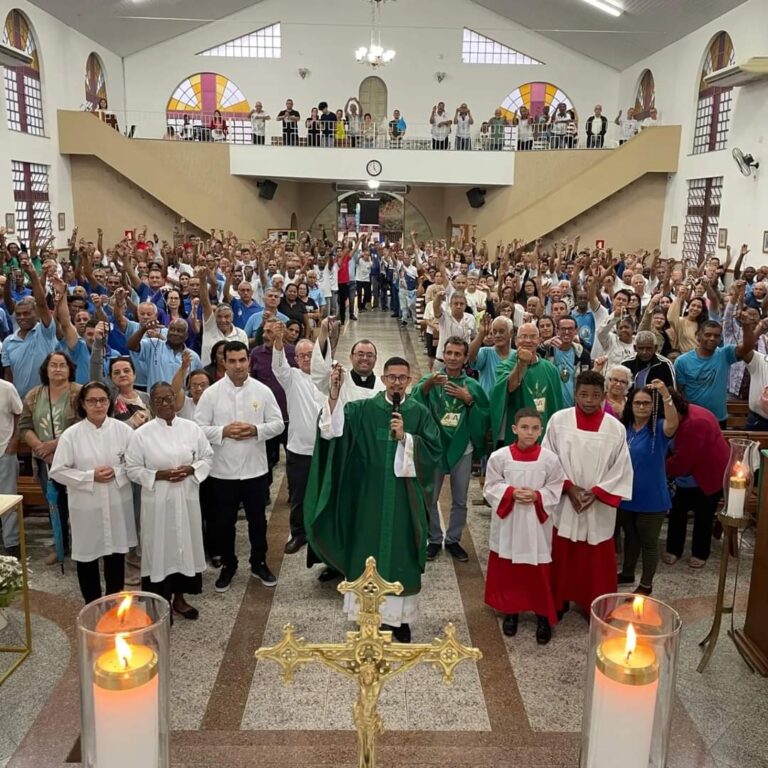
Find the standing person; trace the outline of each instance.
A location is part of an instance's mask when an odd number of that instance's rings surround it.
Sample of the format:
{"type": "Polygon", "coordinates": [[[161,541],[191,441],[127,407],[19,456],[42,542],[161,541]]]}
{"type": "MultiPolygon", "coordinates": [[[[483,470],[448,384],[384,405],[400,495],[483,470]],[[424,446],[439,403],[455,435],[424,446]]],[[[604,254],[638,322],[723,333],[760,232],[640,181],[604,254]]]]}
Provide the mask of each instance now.
{"type": "Polygon", "coordinates": [[[447,150],[449,147],[449,137],[453,123],[445,110],[445,103],[440,100],[432,109],[429,122],[431,126],[432,150],[447,150]]]}
{"type": "Polygon", "coordinates": [[[250,114],[250,118],[252,137],[252,144],[265,146],[266,122],[272,118],[264,112],[261,101],[256,101],[253,109],[250,114]]]}
{"type": "Polygon", "coordinates": [[[197,406],[195,417],[213,447],[214,453],[210,475],[212,497],[218,499],[219,510],[216,518],[214,537],[217,553],[221,555],[223,567],[215,584],[216,592],[227,592],[238,567],[235,545],[237,511],[242,502],[246,514],[251,551],[250,560],[251,574],[266,586],[276,586],[276,579],[266,563],[267,546],[265,506],[269,491],[268,470],[265,442],[284,431],[283,415],[269,387],[249,377],[248,347],[240,342],[229,342],[224,349],[226,376],[205,390],[197,406]]]}
{"type": "Polygon", "coordinates": [[[439,325],[439,338],[436,353],[436,360],[443,362],[443,351],[445,340],[451,337],[458,337],[468,342],[473,339],[477,331],[476,319],[466,312],[466,299],[463,293],[455,291],[451,294],[449,301],[450,311],[446,312],[442,305],[447,293],[443,290],[438,290],[433,300],[433,314],[439,325]]]}
{"type": "Polygon", "coordinates": [[[305,120],[305,126],[307,129],[307,138],[308,146],[313,147],[319,147],[322,128],[318,109],[314,106],[311,110],[310,116],[305,120]]]}
{"type": "Polygon", "coordinates": [[[67,487],[68,491],[71,528],[72,558],[76,563],[78,579],[82,596],[86,604],[102,596],[98,559],[102,560],[107,595],[119,592],[124,588],[125,555],[137,542],[133,510],[133,495],[125,467],[125,456],[133,429],[111,417],[114,404],[107,386],[100,382],[90,382],[80,389],[77,399],[78,414],[81,420],[61,435],[49,473],[52,480],[67,487]]]}
{"type": "Polygon", "coordinates": [[[213,451],[202,429],[195,423],[176,416],[175,405],[176,396],[170,384],[158,381],[150,390],[150,402],[155,418],[132,435],[126,456],[126,469],[131,480],[142,487],[142,589],[164,596],[172,606],[173,611],[190,620],[198,619],[199,611],[187,603],[185,594],[200,594],[202,590],[202,573],[205,569],[199,490],[198,485],[206,479],[211,468],[213,451]]]}
{"type": "Polygon", "coordinates": [[[620,133],[619,146],[623,145],[637,134],[639,129],[639,124],[635,117],[635,111],[634,107],[630,107],[627,111],[626,118],[622,120],[622,110],[613,122],[620,127],[620,133]]]}
{"type": "Polygon", "coordinates": [[[553,336],[546,348],[545,357],[556,367],[561,383],[563,407],[572,407],[574,403],[574,385],[576,377],[584,370],[588,370],[591,363],[589,353],[580,345],[576,346],[575,341],[579,335],[576,320],[568,315],[562,315],[556,320],[557,335],[553,336]]]}
{"type": "Polygon", "coordinates": [[[286,99],[285,109],[279,112],[276,119],[282,123],[283,146],[298,146],[298,125],[300,118],[300,113],[294,109],[294,103],[292,99],[286,99]]]}
{"type": "Polygon", "coordinates": [[[568,126],[572,122],[571,117],[568,113],[567,106],[564,102],[559,102],[556,110],[552,115],[549,122],[550,128],[550,149],[557,149],[566,148],[569,142],[568,133],[568,126]]]}
{"type": "Polygon", "coordinates": [[[605,136],[607,132],[608,119],[602,113],[602,106],[598,104],[594,109],[594,113],[587,119],[585,128],[587,140],[587,148],[603,148],[605,136]]]}
{"type": "Polygon", "coordinates": [[[491,395],[491,418],[492,440],[508,445],[517,439],[513,429],[513,416],[520,408],[534,408],[542,417],[542,424],[546,425],[553,414],[563,408],[561,380],[554,365],[537,354],[540,338],[539,331],[533,323],[525,323],[519,328],[516,340],[517,348],[506,360],[499,363],[495,383],[491,395]]]}
{"type": "Polygon", "coordinates": [[[321,129],[320,146],[326,147],[330,147],[334,146],[334,136],[337,119],[336,113],[330,111],[327,102],[323,101],[318,104],[318,108],[320,112],[319,120],[321,125],[321,129]]]}
{"type": "MultiPolygon", "coordinates": [[[[213,269],[207,270],[202,267],[199,271],[201,282],[201,302],[203,322],[203,336],[200,357],[204,360],[209,360],[212,347],[218,341],[239,341],[247,345],[248,337],[245,330],[234,325],[234,315],[231,307],[227,304],[221,304],[214,308],[211,302],[209,289],[204,282],[207,277],[212,289],[217,289],[216,277],[213,269]]],[[[173,374],[171,373],[167,380],[171,379],[173,374]]]]}
{"type": "Polygon", "coordinates": [[[532,610],[537,618],[536,640],[538,644],[546,644],[551,639],[552,627],[558,620],[551,588],[552,515],[561,497],[565,476],[557,456],[538,444],[542,431],[541,415],[535,409],[525,408],[517,411],[513,429],[517,439],[515,444],[497,449],[490,456],[486,469],[486,479],[483,489],[484,496],[491,506],[490,545],[485,594],[485,603],[505,614],[502,626],[505,635],[513,636],[517,633],[519,612],[532,610]]]}
{"type": "Polygon", "coordinates": [[[344,112],[347,126],[347,130],[349,141],[349,145],[354,148],[358,146],[362,129],[362,110],[359,102],[355,97],[351,97],[347,102],[344,112]]]}
{"type": "Polygon", "coordinates": [[[637,561],[642,553],[642,574],[635,593],[650,595],[659,558],[658,545],[660,531],[671,505],[665,466],[667,450],[678,426],[678,414],[669,391],[661,380],[653,380],[645,387],[632,389],[622,419],[626,429],[627,439],[633,470],[633,487],[631,499],[622,501],[618,511],[618,523],[625,536],[623,567],[616,577],[619,585],[634,584],[637,561]]]}
{"type": "Polygon", "coordinates": [[[400,148],[402,141],[406,134],[407,126],[406,122],[402,116],[400,110],[395,109],[393,112],[393,117],[388,123],[388,130],[390,141],[390,146],[393,148],[400,148]]]}
{"type": "Polygon", "coordinates": [[[478,372],[480,385],[488,398],[490,398],[496,381],[498,366],[509,358],[511,351],[512,334],[514,329],[514,324],[511,319],[503,316],[492,319],[489,313],[485,313],[479,332],[469,345],[469,361],[472,367],[478,372]],[[494,345],[488,347],[485,343],[490,335],[494,345]]]}
{"type": "Polygon", "coordinates": [[[429,511],[429,534],[426,556],[427,560],[434,560],[443,547],[459,562],[468,562],[468,556],[460,543],[467,517],[467,496],[473,459],[480,460],[486,453],[489,418],[489,401],[480,384],[466,375],[464,371],[468,356],[468,344],[463,338],[449,337],[444,344],[444,372],[435,372],[424,377],[414,388],[412,398],[427,407],[439,429],[442,450],[439,464],[435,471],[433,494],[429,511]],[[450,476],[452,502],[449,521],[444,536],[438,504],[445,474],[450,476]]]}
{"type": "MultiPolygon", "coordinates": [[[[304,505],[306,531],[312,548],[333,571],[340,572],[351,582],[362,573],[367,556],[375,556],[380,575],[387,580],[400,582],[404,589],[400,597],[387,596],[382,605],[383,628],[391,629],[398,642],[410,642],[410,622],[416,617],[417,599],[425,566],[428,505],[432,489],[433,472],[441,453],[440,437],[433,419],[425,407],[405,393],[412,376],[408,360],[394,357],[386,362],[381,378],[387,389],[370,399],[341,403],[339,398],[343,380],[343,369],[335,367],[331,376],[329,399],[321,414],[320,437],[313,459],[304,505]]],[[[354,619],[358,610],[351,596],[346,596],[344,608],[349,618],[354,619]]]]}
{"type": "Polygon", "coordinates": [[[475,123],[472,115],[466,103],[462,103],[456,110],[453,122],[456,127],[456,135],[455,146],[456,150],[461,151],[471,150],[471,126],[475,123]]]}
{"type": "MultiPolygon", "coordinates": [[[[0,493],[4,495],[16,495],[19,464],[17,456],[19,439],[19,419],[23,406],[18,393],[14,386],[8,382],[0,380],[0,493]]],[[[12,510],[0,517],[3,544],[7,555],[20,558],[20,548],[18,518],[16,510],[12,510]]]]}
{"type": "Polygon", "coordinates": [[[623,364],[630,372],[632,376],[632,386],[643,387],[649,382],[655,380],[660,380],[670,389],[675,387],[675,371],[672,362],[657,352],[658,347],[657,338],[653,331],[641,330],[636,335],[634,341],[635,355],[624,360],[623,364]]]}
{"type": "Polygon", "coordinates": [[[566,612],[569,601],[574,601],[587,613],[594,598],[617,590],[617,580],[614,541],[616,510],[622,500],[631,498],[633,475],[625,428],[618,420],[607,416],[603,410],[604,376],[592,371],[585,371],[576,378],[575,407],[560,411],[550,418],[542,446],[558,455],[566,477],[563,494],[553,516],[555,525],[552,552],[553,570],[553,595],[559,612],[566,612]]]}

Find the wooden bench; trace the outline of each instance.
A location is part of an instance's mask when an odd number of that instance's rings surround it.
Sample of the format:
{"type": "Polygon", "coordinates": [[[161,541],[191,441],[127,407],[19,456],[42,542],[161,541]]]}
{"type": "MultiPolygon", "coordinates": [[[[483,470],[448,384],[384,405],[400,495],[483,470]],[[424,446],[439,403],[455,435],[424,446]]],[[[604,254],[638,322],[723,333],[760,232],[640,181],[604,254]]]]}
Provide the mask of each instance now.
{"type": "Polygon", "coordinates": [[[737,430],[744,429],[749,412],[748,402],[741,400],[728,400],[727,407],[728,410],[727,425],[728,430],[737,430]]]}
{"type": "Polygon", "coordinates": [[[23,505],[24,515],[33,515],[48,514],[48,503],[40,487],[38,480],[32,473],[32,458],[31,449],[25,444],[19,444],[18,457],[20,464],[20,472],[17,483],[17,492],[24,497],[23,505]]]}

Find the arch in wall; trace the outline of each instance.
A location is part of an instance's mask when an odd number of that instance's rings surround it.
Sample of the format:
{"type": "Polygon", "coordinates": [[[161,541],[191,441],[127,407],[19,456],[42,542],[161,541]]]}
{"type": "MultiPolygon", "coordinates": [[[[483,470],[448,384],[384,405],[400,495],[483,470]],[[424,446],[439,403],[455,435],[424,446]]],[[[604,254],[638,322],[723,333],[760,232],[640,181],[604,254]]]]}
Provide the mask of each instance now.
{"type": "Polygon", "coordinates": [[[564,102],[568,109],[575,109],[571,100],[559,87],[551,83],[541,82],[529,82],[518,87],[509,94],[500,105],[504,117],[508,119],[514,118],[522,106],[527,107],[534,118],[539,116],[545,106],[552,108],[560,102],[564,102]]]}
{"type": "Polygon", "coordinates": [[[642,120],[649,116],[651,108],[655,108],[655,83],[653,74],[650,69],[646,69],[639,78],[635,99],[635,119],[642,120]]]}
{"type": "Polygon", "coordinates": [[[727,146],[733,96],[732,87],[708,86],[704,78],[713,72],[735,64],[735,53],[732,41],[727,32],[721,31],[712,38],[705,52],[698,88],[698,94],[693,143],[693,155],[723,149],[727,146]]]}
{"type": "Polygon", "coordinates": [[[32,57],[32,61],[28,64],[5,68],[5,88],[7,115],[7,127],[11,130],[40,136],[44,135],[43,102],[39,50],[31,23],[23,12],[13,8],[6,17],[2,39],[3,44],[23,51],[32,57]]]}
{"type": "Polygon", "coordinates": [[[359,101],[364,115],[367,112],[371,114],[374,122],[379,125],[388,116],[388,90],[386,85],[382,79],[376,76],[369,76],[362,80],[359,87],[359,101]]]}
{"type": "Polygon", "coordinates": [[[93,51],[86,61],[84,86],[86,102],[91,109],[97,109],[100,99],[107,99],[107,92],[104,66],[99,56],[93,51]]]}
{"type": "Polygon", "coordinates": [[[182,138],[202,140],[210,140],[209,125],[216,110],[220,111],[228,127],[227,141],[231,143],[251,143],[251,128],[249,118],[251,107],[241,90],[225,76],[217,73],[205,72],[194,74],[184,79],[174,90],[167,104],[166,111],[167,125],[174,128],[182,138]],[[185,128],[185,117],[191,129],[185,128]]]}

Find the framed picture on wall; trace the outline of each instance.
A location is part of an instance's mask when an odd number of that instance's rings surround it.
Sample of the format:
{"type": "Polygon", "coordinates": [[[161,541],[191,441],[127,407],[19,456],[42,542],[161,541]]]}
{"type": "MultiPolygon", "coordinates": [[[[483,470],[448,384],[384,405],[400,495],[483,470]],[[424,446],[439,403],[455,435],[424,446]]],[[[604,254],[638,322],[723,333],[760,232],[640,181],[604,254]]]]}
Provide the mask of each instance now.
{"type": "Polygon", "coordinates": [[[58,230],[63,232],[66,228],[66,216],[64,212],[60,212],[58,215],[58,230]]]}
{"type": "Polygon", "coordinates": [[[728,237],[728,229],[719,229],[718,234],[718,248],[723,249],[727,247],[728,237]]]}
{"type": "Polygon", "coordinates": [[[12,213],[5,213],[5,229],[6,233],[11,234],[15,234],[15,215],[12,213]]]}
{"type": "Polygon", "coordinates": [[[298,234],[296,230],[278,229],[268,229],[268,239],[271,240],[281,242],[293,242],[297,240],[298,234]]]}
{"type": "Polygon", "coordinates": [[[763,253],[768,253],[768,231],[764,231],[763,237],[762,250],[763,253]]]}
{"type": "Polygon", "coordinates": [[[466,224],[453,224],[452,229],[452,245],[467,243],[470,241],[470,225],[466,224]]]}
{"type": "Polygon", "coordinates": [[[672,226],[670,233],[670,244],[677,244],[678,240],[678,226],[672,226]]]}

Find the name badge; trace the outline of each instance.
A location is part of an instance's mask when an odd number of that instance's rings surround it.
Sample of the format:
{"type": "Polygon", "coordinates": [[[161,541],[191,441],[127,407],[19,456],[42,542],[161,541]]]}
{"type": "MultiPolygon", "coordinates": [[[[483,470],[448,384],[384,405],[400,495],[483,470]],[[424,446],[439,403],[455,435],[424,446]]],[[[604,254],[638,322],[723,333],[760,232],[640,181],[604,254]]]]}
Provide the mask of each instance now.
{"type": "Polygon", "coordinates": [[[546,397],[541,397],[539,398],[534,398],[534,406],[538,413],[546,413],[546,397]]]}
{"type": "Polygon", "coordinates": [[[458,413],[449,412],[444,415],[441,420],[441,425],[448,428],[453,428],[457,427],[460,419],[460,414],[458,413]]]}

